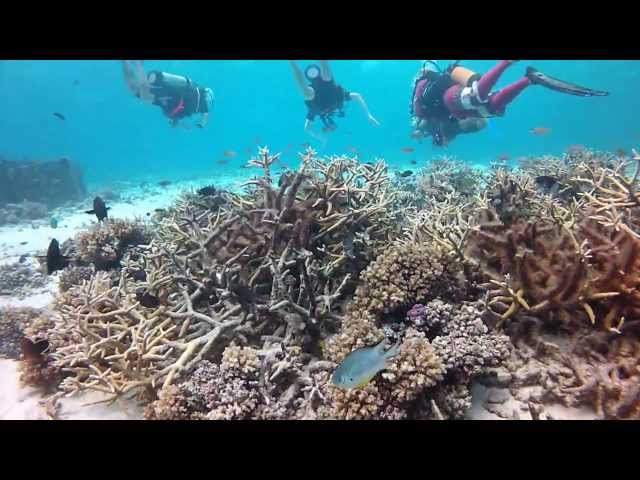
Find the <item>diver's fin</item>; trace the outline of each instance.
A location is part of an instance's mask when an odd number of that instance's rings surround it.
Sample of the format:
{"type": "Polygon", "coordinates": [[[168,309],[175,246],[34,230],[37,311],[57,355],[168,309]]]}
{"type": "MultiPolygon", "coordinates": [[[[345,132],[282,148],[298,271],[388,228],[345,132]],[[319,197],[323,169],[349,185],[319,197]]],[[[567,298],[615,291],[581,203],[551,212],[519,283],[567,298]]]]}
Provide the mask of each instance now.
{"type": "Polygon", "coordinates": [[[85,211],[86,214],[93,214],[97,213],[93,210],[89,210],[91,211],[85,211]]]}
{"type": "Polygon", "coordinates": [[[608,92],[594,90],[566,82],[546,75],[532,67],[527,67],[526,76],[533,84],[537,84],[550,89],[564,93],[579,96],[608,96],[608,92]]]}

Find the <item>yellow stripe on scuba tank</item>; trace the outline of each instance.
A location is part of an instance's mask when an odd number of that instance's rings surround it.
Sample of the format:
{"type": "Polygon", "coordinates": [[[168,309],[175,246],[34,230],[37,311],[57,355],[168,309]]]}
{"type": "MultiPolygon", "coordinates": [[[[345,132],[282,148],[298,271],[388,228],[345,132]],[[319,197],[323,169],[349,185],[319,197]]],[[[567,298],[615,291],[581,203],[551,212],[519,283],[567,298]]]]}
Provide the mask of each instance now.
{"type": "Polygon", "coordinates": [[[463,87],[467,87],[472,85],[474,81],[479,81],[480,75],[467,68],[459,66],[455,66],[450,73],[450,78],[458,84],[463,87]]]}

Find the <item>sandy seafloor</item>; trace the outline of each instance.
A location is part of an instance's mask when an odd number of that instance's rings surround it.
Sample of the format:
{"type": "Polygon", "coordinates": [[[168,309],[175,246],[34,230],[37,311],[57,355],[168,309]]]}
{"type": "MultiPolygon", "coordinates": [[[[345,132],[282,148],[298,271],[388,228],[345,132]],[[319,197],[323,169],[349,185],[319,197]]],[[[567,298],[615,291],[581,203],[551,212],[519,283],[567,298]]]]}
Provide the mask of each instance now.
{"type": "MultiPolygon", "coordinates": [[[[59,228],[53,229],[45,222],[0,227],[0,264],[17,262],[22,255],[29,255],[28,261],[36,265],[35,255],[44,255],[51,239],[56,238],[60,244],[96,222],[95,216],[88,215],[83,211],[91,209],[90,205],[79,205],[53,210],[52,215],[59,219],[59,228]]],[[[153,214],[154,209],[170,207],[183,190],[196,189],[208,184],[213,184],[220,189],[236,190],[251,175],[245,171],[240,176],[222,176],[194,181],[177,182],[165,187],[153,186],[143,191],[140,186],[126,185],[112,189],[120,194],[120,200],[108,203],[110,217],[123,219],[146,218],[147,211],[153,214]]],[[[32,387],[23,388],[19,386],[16,360],[0,359],[0,420],[22,420],[51,419],[44,401],[46,396],[32,387]]],[[[122,420],[143,418],[143,408],[132,399],[122,399],[110,405],[102,403],[90,404],[105,399],[101,392],[88,392],[60,398],[55,418],[62,420],[122,420]]],[[[488,388],[477,383],[472,387],[473,403],[467,414],[469,420],[498,420],[503,419],[487,409],[487,402],[490,395],[503,398],[499,405],[501,410],[509,412],[508,416],[514,419],[529,420],[531,416],[510,394],[507,388],[488,388]]],[[[0,295],[0,306],[47,308],[52,301],[57,288],[58,276],[54,274],[44,289],[22,298],[0,295]]],[[[560,405],[545,406],[545,411],[555,419],[576,420],[597,418],[595,412],[585,409],[569,409],[560,405]]]]}

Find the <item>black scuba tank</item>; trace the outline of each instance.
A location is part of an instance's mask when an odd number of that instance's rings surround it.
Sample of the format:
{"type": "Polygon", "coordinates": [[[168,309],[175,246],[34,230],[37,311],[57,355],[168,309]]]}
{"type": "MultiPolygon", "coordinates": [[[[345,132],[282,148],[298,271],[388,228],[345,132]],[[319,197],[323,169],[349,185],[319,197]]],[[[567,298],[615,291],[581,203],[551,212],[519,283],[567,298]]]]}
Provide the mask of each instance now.
{"type": "Polygon", "coordinates": [[[151,71],[148,75],[148,80],[151,85],[155,87],[165,87],[173,89],[183,89],[192,85],[192,81],[187,77],[159,71],[151,71]]]}

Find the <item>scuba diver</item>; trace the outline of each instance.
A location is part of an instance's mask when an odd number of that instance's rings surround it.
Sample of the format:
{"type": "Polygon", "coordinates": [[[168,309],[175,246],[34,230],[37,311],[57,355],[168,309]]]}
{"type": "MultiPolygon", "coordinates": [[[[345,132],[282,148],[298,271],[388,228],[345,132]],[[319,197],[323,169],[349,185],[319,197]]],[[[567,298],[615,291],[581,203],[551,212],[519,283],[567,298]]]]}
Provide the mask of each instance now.
{"type": "Polygon", "coordinates": [[[304,75],[294,61],[290,61],[295,80],[303,95],[308,112],[305,122],[305,131],[318,140],[325,140],[313,130],[313,122],[318,115],[324,124],[322,131],[326,133],[334,131],[337,127],[333,116],[344,117],[344,101],[354,100],[358,102],[367,116],[368,120],[375,126],[381,125],[369,111],[364,99],[361,94],[347,91],[335,82],[327,60],[321,60],[318,65],[312,64],[305,69],[304,75]],[[305,83],[305,77],[309,83],[305,83]]]}
{"type": "Polygon", "coordinates": [[[496,92],[492,90],[502,74],[516,60],[502,60],[483,76],[459,65],[460,61],[456,61],[443,72],[434,61],[427,60],[423,65],[414,82],[411,104],[412,121],[414,129],[412,137],[419,139],[431,136],[435,146],[447,146],[457,135],[480,131],[487,126],[487,118],[503,116],[508,105],[530,85],[538,85],[563,93],[579,96],[607,96],[608,92],[598,91],[578,86],[546,75],[532,67],[527,67],[524,77],[496,92]]]}
{"type": "Polygon", "coordinates": [[[180,121],[197,113],[202,114],[197,126],[202,129],[207,124],[209,113],[213,103],[213,91],[207,87],[200,87],[187,77],[158,71],[152,71],[145,75],[142,61],[137,61],[133,64],[125,60],[123,64],[124,77],[128,87],[136,97],[147,103],[161,107],[171,126],[177,127],[180,121]]]}

